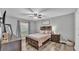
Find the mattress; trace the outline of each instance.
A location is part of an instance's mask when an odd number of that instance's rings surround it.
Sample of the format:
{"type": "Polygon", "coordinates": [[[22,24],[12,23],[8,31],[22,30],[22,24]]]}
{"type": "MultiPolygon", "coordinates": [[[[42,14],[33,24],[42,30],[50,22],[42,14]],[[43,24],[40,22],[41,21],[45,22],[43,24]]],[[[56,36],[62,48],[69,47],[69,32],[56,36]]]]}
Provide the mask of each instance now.
{"type": "Polygon", "coordinates": [[[39,48],[42,44],[42,43],[49,39],[51,36],[51,34],[47,34],[39,33],[34,33],[36,34],[32,34],[28,35],[28,37],[36,41],[38,41],[39,48]]]}

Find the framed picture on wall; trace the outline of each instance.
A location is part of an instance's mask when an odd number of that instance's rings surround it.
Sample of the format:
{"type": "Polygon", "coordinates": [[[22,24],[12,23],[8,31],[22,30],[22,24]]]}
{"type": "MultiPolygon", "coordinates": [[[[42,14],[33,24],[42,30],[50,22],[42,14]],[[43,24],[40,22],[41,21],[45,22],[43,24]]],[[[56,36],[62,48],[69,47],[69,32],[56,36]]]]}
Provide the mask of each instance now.
{"type": "Polygon", "coordinates": [[[42,21],[42,24],[45,25],[49,25],[50,23],[50,21],[48,20],[44,21],[42,21]]]}

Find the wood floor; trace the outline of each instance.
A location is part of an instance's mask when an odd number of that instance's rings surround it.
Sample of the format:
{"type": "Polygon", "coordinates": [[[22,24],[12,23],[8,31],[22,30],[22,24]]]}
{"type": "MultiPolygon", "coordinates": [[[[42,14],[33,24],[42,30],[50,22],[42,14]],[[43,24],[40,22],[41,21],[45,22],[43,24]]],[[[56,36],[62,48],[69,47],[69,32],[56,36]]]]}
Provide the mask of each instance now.
{"type": "MultiPolygon", "coordinates": [[[[50,41],[47,43],[38,50],[41,51],[74,51],[72,46],[70,46],[66,45],[53,42],[50,41]]],[[[37,49],[36,49],[27,43],[26,42],[25,40],[22,40],[22,51],[37,51],[37,49]]]]}

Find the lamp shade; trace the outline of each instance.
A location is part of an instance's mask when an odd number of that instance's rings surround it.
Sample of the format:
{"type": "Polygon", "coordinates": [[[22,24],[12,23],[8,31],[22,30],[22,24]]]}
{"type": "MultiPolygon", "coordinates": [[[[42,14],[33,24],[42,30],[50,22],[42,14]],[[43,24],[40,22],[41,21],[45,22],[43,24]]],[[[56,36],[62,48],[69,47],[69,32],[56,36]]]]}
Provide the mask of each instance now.
{"type": "Polygon", "coordinates": [[[52,26],[52,30],[55,34],[56,30],[56,26],[52,26]]]}

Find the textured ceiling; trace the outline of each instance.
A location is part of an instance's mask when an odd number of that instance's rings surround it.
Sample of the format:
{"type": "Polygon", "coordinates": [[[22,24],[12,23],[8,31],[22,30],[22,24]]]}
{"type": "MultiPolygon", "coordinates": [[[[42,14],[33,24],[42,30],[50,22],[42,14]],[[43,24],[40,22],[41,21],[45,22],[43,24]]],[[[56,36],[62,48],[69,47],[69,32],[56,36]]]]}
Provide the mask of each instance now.
{"type": "Polygon", "coordinates": [[[2,8],[4,9],[0,9],[2,15],[5,9],[7,12],[6,18],[7,16],[8,20],[9,18],[12,19],[13,18],[14,19],[18,19],[31,20],[35,20],[48,19],[58,16],[65,15],[72,13],[73,13],[77,10],[74,8],[2,8]],[[26,14],[34,14],[32,13],[36,13],[41,14],[46,16],[44,17],[43,17],[40,19],[35,19],[32,17],[30,17],[26,14]]]}

